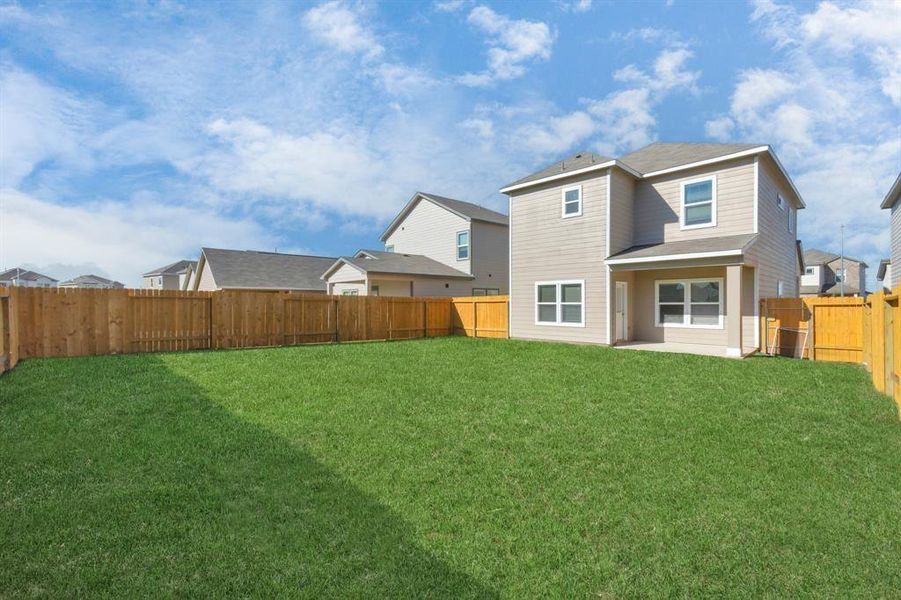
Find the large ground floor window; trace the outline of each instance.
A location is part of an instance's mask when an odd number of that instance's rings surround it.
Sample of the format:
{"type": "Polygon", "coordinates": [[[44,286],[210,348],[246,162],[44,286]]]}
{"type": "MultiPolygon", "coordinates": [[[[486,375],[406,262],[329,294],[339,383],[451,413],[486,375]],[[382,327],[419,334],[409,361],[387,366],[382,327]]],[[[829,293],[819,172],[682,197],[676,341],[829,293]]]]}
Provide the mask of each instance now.
{"type": "Polygon", "coordinates": [[[563,281],[541,282],[536,283],[536,323],[540,325],[584,326],[584,280],[579,280],[563,281]]]}
{"type": "Polygon", "coordinates": [[[706,278],[705,279],[659,280],[655,282],[655,322],[657,327],[723,328],[723,278],[706,278]]]}

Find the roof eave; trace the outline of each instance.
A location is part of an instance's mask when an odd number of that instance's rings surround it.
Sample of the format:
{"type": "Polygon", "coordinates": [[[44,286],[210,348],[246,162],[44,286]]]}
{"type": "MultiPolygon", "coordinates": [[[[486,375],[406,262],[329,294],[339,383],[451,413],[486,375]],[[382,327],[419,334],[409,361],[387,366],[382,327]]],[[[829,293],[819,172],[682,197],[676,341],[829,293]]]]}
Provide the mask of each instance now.
{"type": "Polygon", "coordinates": [[[881,209],[888,209],[892,208],[901,196],[901,173],[899,173],[894,183],[881,204],[881,209]]]}

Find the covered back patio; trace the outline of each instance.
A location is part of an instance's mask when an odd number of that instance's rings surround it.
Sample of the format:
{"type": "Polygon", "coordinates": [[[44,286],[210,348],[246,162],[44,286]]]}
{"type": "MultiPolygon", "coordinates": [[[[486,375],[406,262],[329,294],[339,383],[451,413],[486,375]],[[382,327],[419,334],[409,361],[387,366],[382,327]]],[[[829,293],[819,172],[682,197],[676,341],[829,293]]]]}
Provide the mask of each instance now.
{"type": "Polygon", "coordinates": [[[736,357],[747,356],[757,350],[757,270],[744,252],[755,237],[744,235],[634,247],[608,258],[607,263],[610,267],[612,339],[615,345],[623,348],[736,357]]]}

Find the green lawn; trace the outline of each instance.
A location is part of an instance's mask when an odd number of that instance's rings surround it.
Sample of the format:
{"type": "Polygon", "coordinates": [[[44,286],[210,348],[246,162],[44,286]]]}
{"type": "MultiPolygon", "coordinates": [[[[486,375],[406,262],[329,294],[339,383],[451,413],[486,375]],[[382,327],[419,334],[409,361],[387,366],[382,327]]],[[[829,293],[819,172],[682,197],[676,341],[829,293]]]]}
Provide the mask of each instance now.
{"type": "Polygon", "coordinates": [[[0,380],[0,597],[104,595],[490,597],[773,596],[898,597],[901,589],[901,429],[892,400],[875,392],[860,367],[762,358],[741,361],[541,343],[444,338],[424,341],[27,361],[0,380]]]}

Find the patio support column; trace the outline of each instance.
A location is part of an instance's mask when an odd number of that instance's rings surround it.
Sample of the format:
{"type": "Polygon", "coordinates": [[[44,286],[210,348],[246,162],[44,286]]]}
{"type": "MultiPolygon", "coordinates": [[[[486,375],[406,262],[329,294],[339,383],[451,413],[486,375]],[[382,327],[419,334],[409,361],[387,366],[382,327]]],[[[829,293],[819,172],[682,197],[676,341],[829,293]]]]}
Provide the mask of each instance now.
{"type": "Polygon", "coordinates": [[[727,332],[727,355],[740,357],[742,353],[742,265],[737,265],[726,266],[726,292],[725,303],[726,309],[725,324],[727,332]]]}

